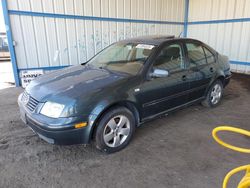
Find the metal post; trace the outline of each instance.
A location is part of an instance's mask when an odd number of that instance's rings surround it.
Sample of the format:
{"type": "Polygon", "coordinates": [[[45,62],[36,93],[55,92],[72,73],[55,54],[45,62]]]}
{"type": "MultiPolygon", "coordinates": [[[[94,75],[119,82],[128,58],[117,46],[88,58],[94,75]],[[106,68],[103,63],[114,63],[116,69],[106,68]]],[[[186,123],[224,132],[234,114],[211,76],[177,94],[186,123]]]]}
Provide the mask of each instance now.
{"type": "Polygon", "coordinates": [[[188,20],[189,8],[189,0],[185,0],[185,8],[184,23],[184,37],[187,37],[188,24],[188,20]]]}
{"type": "Polygon", "coordinates": [[[3,13],[5,24],[7,37],[9,50],[10,52],[12,67],[14,75],[15,83],[16,86],[20,86],[20,83],[18,71],[16,59],[14,46],[13,45],[13,40],[11,30],[10,20],[8,12],[7,0],[2,0],[2,5],[3,13]]]}

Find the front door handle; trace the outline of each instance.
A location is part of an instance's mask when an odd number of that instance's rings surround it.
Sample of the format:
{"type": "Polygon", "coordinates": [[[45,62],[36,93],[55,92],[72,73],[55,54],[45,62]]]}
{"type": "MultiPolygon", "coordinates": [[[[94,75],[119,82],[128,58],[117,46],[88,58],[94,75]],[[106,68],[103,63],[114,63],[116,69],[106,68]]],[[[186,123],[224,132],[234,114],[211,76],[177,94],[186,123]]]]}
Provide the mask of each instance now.
{"type": "Polygon", "coordinates": [[[187,79],[186,75],[183,75],[182,78],[183,81],[186,81],[187,79]]]}
{"type": "Polygon", "coordinates": [[[210,72],[214,72],[214,71],[213,67],[210,67],[210,72]]]}

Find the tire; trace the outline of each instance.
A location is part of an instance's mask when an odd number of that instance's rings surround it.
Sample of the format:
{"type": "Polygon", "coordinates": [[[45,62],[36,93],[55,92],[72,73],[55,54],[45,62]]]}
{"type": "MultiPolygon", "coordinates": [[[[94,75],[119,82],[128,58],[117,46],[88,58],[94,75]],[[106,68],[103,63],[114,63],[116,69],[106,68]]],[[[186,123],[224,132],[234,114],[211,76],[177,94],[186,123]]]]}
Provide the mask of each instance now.
{"type": "Polygon", "coordinates": [[[206,107],[214,107],[218,106],[221,101],[221,100],[223,93],[223,85],[221,81],[222,80],[216,80],[210,87],[207,93],[206,98],[203,102],[202,100],[202,105],[206,107]]]}
{"type": "Polygon", "coordinates": [[[95,135],[95,142],[96,148],[102,151],[107,153],[111,153],[116,152],[121,150],[127,146],[131,140],[135,131],[135,120],[134,116],[131,111],[124,107],[117,107],[109,110],[102,116],[97,126],[97,129],[95,135]]]}

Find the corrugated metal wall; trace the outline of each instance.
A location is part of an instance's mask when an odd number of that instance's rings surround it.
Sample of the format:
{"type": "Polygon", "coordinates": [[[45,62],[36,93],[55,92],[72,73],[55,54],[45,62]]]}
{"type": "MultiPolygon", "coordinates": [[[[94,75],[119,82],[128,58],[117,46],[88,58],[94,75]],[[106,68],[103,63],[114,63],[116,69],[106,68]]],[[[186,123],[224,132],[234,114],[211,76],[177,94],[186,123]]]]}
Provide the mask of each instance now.
{"type": "Polygon", "coordinates": [[[183,30],[184,12],[185,0],[45,0],[8,0],[8,6],[12,31],[13,40],[15,41],[15,51],[18,68],[22,70],[28,68],[51,67],[65,66],[77,64],[86,61],[99,51],[108,45],[116,41],[127,38],[144,35],[161,34],[172,34],[179,35],[183,30]],[[100,19],[100,17],[115,18],[122,18],[120,19],[110,19],[106,20],[100,19]]]}
{"type": "Polygon", "coordinates": [[[231,70],[238,72],[246,73],[250,74],[250,0],[190,0],[189,4],[188,31],[188,37],[200,39],[214,48],[219,52],[228,56],[231,61],[231,70]]]}

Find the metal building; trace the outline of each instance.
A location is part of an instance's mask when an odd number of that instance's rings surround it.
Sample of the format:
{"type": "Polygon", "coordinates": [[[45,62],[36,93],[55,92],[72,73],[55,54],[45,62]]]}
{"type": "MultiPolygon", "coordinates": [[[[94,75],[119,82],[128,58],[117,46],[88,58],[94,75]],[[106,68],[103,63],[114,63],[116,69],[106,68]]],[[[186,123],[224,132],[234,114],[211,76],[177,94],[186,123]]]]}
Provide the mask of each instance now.
{"type": "MultiPolygon", "coordinates": [[[[11,29],[8,33],[10,44],[13,42],[12,55],[16,57],[11,59],[16,65],[16,82],[20,81],[19,76],[22,75],[22,71],[33,69],[51,70],[84,62],[90,58],[96,53],[105,47],[114,42],[122,39],[136,36],[158,34],[173,34],[177,35],[183,30],[184,12],[184,0],[171,1],[161,0],[64,0],[55,0],[51,1],[35,0],[3,0],[3,7],[7,13],[4,17],[9,17],[9,21],[11,29]]],[[[6,19],[8,25],[8,18],[6,19]]]]}
{"type": "Polygon", "coordinates": [[[230,60],[231,66],[232,71],[243,73],[250,74],[250,0],[189,0],[188,29],[188,37],[196,38],[203,41],[211,46],[219,52],[228,56],[230,60]]]}
{"type": "Polygon", "coordinates": [[[232,70],[245,73],[250,73],[250,22],[250,0],[136,0],[52,0],[48,1],[40,0],[2,0],[4,16],[7,29],[7,33],[16,84],[19,87],[21,78],[27,70],[39,70],[43,72],[49,71],[64,67],[81,63],[86,61],[103,48],[116,41],[127,38],[144,35],[163,34],[170,34],[179,35],[182,31],[184,37],[190,37],[199,39],[209,44],[221,53],[229,56],[232,64],[232,70]]]}

